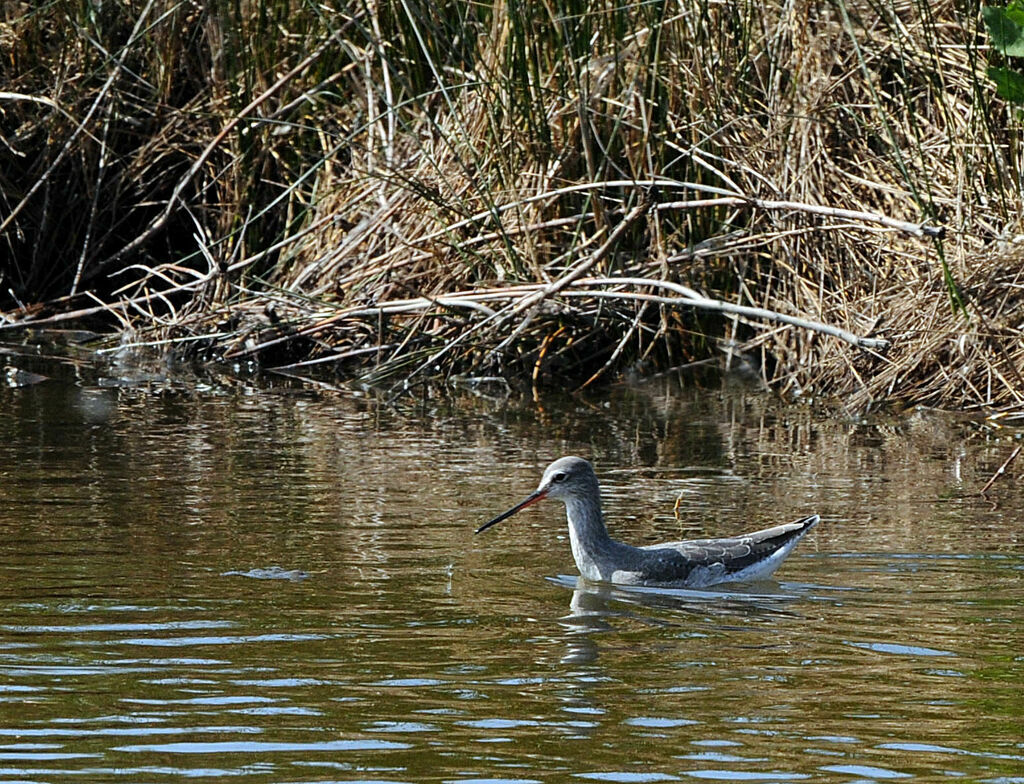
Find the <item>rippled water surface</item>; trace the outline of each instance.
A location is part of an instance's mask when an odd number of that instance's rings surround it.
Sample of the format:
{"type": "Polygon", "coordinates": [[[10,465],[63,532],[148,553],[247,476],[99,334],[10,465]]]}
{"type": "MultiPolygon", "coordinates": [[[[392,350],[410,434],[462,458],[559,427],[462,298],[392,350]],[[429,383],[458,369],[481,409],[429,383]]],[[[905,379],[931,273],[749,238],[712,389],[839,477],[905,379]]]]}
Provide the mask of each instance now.
{"type": "Polygon", "coordinates": [[[568,781],[1024,781],[1024,513],[1014,464],[982,498],[975,496],[1015,446],[1012,434],[921,412],[901,419],[859,422],[784,406],[753,392],[653,384],[542,405],[479,397],[393,402],[294,387],[238,390],[145,377],[132,382],[70,366],[34,366],[52,380],[0,391],[0,781],[155,782],[239,779],[256,782],[568,781]],[[824,519],[772,581],[703,592],[577,587],[560,504],[538,505],[476,538],[472,529],[532,491],[547,461],[569,452],[591,457],[598,467],[612,533],[636,543],[733,533],[818,511],[824,519]]]}

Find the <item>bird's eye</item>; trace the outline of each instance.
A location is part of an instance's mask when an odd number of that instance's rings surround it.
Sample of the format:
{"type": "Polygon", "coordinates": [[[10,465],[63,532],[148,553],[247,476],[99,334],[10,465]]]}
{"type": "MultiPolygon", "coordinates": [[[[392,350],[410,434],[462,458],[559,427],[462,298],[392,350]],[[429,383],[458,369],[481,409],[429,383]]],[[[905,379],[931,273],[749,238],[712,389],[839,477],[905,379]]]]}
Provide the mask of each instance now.
{"type": "Polygon", "coordinates": [[[552,477],[552,481],[556,483],[561,483],[567,478],[567,474],[563,472],[558,472],[552,477]]]}

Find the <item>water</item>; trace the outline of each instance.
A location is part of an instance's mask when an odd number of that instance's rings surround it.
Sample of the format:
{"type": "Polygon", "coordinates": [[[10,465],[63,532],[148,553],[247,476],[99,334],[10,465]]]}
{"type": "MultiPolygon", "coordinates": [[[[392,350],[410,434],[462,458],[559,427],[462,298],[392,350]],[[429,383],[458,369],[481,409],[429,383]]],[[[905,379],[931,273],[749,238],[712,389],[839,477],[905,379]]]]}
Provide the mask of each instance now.
{"type": "Polygon", "coordinates": [[[1024,781],[1024,646],[1022,497],[1013,465],[984,498],[973,497],[1011,452],[1013,436],[928,413],[866,423],[790,408],[747,390],[686,392],[668,383],[616,390],[584,400],[512,405],[481,396],[388,404],[347,393],[324,393],[287,385],[255,390],[142,374],[18,359],[53,380],[0,391],[0,782],[613,781],[1024,781]],[[636,543],[730,533],[818,511],[824,519],[771,582],[703,591],[577,588],[560,504],[538,505],[476,538],[472,529],[532,491],[547,461],[568,452],[595,458],[614,534],[636,543]]]}

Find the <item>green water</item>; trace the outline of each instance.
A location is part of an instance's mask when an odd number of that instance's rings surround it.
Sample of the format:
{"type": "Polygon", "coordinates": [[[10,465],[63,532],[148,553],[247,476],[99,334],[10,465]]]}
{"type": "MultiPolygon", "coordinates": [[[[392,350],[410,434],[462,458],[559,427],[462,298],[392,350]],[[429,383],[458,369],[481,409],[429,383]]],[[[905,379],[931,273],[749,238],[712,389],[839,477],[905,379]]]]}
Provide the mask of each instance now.
{"type": "Polygon", "coordinates": [[[0,781],[4,782],[649,781],[1024,781],[1024,590],[1024,503],[1013,466],[982,499],[973,497],[1013,448],[1011,437],[931,414],[867,423],[781,406],[754,392],[687,391],[667,382],[541,405],[472,396],[383,403],[370,397],[287,386],[262,389],[168,380],[159,372],[127,381],[118,371],[34,362],[52,380],[0,391],[0,781]],[[824,518],[771,582],[706,591],[577,590],[561,505],[538,505],[476,538],[472,529],[529,493],[549,460],[571,452],[592,458],[602,479],[612,533],[635,543],[732,533],[817,512],[824,518]]]}

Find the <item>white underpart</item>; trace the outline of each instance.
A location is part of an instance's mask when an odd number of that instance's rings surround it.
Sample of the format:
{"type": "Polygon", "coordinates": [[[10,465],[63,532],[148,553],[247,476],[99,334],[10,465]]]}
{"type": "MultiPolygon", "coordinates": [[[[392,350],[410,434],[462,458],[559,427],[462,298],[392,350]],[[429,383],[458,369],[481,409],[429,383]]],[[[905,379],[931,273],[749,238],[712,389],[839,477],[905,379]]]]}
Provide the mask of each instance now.
{"type": "Polygon", "coordinates": [[[728,576],[728,580],[732,582],[754,581],[768,578],[775,572],[804,536],[800,535],[796,537],[766,558],[728,576]]]}
{"type": "Polygon", "coordinates": [[[620,570],[616,570],[611,577],[611,582],[623,585],[641,585],[645,582],[637,572],[620,570]]]}

